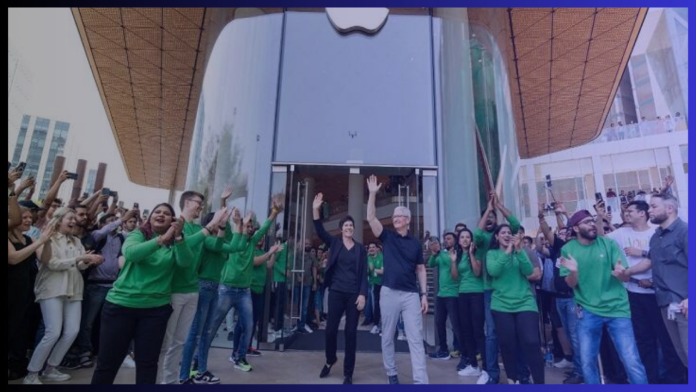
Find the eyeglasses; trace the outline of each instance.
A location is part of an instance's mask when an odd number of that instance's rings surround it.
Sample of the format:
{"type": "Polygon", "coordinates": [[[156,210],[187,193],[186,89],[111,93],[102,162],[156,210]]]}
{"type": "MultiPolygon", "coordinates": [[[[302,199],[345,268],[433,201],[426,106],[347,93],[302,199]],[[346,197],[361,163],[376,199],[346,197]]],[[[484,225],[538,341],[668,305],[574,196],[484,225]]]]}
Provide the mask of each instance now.
{"type": "Polygon", "coordinates": [[[398,218],[408,218],[408,216],[404,215],[393,215],[392,217],[393,219],[398,218]]]}
{"type": "Polygon", "coordinates": [[[591,219],[586,219],[579,222],[580,225],[596,225],[597,222],[596,221],[594,218],[589,218],[591,219]]]}
{"type": "Polygon", "coordinates": [[[200,207],[203,203],[203,201],[198,199],[189,199],[189,201],[194,202],[198,204],[200,207]]]}

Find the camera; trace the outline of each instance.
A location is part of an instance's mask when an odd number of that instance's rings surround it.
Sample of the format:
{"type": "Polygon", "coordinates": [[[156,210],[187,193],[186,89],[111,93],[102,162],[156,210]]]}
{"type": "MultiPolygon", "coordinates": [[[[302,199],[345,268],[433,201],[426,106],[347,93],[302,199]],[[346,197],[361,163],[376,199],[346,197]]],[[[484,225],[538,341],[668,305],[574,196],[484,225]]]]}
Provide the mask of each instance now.
{"type": "Polygon", "coordinates": [[[601,201],[603,200],[603,196],[602,196],[601,192],[596,192],[595,194],[595,198],[597,202],[601,201]]]}
{"type": "Polygon", "coordinates": [[[77,180],[78,178],[78,174],[73,172],[69,172],[68,174],[67,172],[67,179],[72,180],[77,180]]]}

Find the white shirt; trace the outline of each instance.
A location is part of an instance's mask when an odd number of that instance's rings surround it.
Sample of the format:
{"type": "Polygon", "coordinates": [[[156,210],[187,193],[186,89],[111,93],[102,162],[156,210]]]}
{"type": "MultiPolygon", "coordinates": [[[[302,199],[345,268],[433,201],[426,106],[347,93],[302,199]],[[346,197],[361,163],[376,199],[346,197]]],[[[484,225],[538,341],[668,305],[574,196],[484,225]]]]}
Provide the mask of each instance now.
{"type": "MultiPolygon", "coordinates": [[[[631,247],[646,251],[649,251],[649,243],[656,229],[650,226],[646,231],[639,232],[630,227],[623,227],[608,234],[607,237],[612,239],[618,243],[619,247],[623,250],[626,248],[631,247]]],[[[645,294],[655,294],[654,290],[642,288],[632,281],[623,283],[627,290],[634,293],[645,294]]],[[[650,269],[642,273],[633,275],[631,279],[639,280],[648,279],[652,280],[652,270],[650,269]]],[[[625,254],[629,267],[636,265],[644,259],[643,257],[633,257],[625,254]]]]}

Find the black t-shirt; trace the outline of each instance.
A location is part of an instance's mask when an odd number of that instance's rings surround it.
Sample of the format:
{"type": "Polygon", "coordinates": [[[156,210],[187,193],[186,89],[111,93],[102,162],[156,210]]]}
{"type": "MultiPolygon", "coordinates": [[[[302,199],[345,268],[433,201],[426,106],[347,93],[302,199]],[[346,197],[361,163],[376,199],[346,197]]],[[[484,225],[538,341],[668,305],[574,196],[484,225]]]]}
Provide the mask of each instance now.
{"type": "MultiPolygon", "coordinates": [[[[37,261],[36,254],[32,253],[18,264],[12,265],[8,264],[8,298],[18,295],[18,293],[33,289],[33,285],[31,277],[33,265],[36,265],[37,261]]],[[[24,234],[24,237],[26,244],[19,242],[11,241],[17,251],[21,250],[32,245],[32,239],[24,234]]],[[[31,295],[27,292],[27,296],[31,295]]]]}
{"type": "Polygon", "coordinates": [[[557,297],[564,298],[569,298],[573,297],[573,292],[572,288],[570,288],[565,280],[565,277],[560,277],[560,271],[557,260],[561,255],[561,250],[566,243],[566,242],[562,240],[556,235],[554,235],[554,240],[553,244],[551,248],[551,258],[554,263],[554,285],[557,292],[557,297]]]}
{"type": "Polygon", "coordinates": [[[423,255],[420,242],[409,234],[402,236],[393,230],[383,229],[379,238],[382,242],[384,259],[383,267],[384,269],[382,285],[391,289],[409,292],[418,292],[416,269],[417,265],[424,264],[423,255]]]}
{"type": "Polygon", "coordinates": [[[357,276],[358,250],[355,244],[349,251],[343,244],[338,251],[338,256],[334,270],[332,281],[330,289],[336,291],[353,294],[359,293],[360,287],[357,276]]]}

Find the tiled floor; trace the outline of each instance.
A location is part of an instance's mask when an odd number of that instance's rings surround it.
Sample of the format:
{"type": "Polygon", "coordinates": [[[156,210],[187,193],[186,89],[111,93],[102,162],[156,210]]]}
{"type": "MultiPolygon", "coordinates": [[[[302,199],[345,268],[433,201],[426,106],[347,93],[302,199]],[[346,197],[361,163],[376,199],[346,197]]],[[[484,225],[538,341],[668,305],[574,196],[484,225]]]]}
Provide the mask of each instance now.
{"type": "MultiPolygon", "coordinates": [[[[253,371],[246,373],[233,368],[228,359],[230,352],[224,349],[212,349],[210,353],[209,370],[222,379],[222,384],[342,384],[342,353],[339,352],[339,361],[328,378],[320,379],[319,375],[325,359],[323,352],[291,351],[282,352],[264,351],[262,357],[248,359],[253,367],[253,371]]],[[[358,353],[353,380],[355,384],[386,384],[387,380],[384,371],[381,354],[368,354],[358,353]]],[[[458,376],[455,368],[459,360],[452,359],[448,361],[428,360],[428,372],[431,384],[475,384],[476,378],[458,376]]],[[[410,358],[408,354],[397,354],[397,365],[400,370],[399,376],[401,383],[412,383],[410,358]]],[[[93,368],[67,372],[73,377],[68,383],[79,384],[88,384],[91,380],[93,368]]],[[[560,384],[564,377],[563,370],[552,368],[546,368],[546,383],[551,384],[560,384]]],[[[135,377],[135,369],[121,369],[115,382],[121,384],[133,384],[135,377]]],[[[20,379],[9,384],[21,383],[20,379]]]]}

